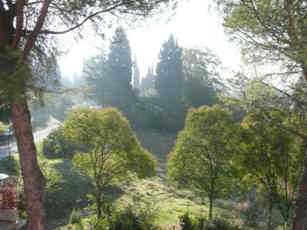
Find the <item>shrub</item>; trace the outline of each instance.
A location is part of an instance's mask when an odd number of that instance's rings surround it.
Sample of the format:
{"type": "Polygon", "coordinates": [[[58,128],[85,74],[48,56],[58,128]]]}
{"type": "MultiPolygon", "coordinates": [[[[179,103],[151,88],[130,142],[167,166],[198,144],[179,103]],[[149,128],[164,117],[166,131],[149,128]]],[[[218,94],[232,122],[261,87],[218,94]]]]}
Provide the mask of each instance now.
{"type": "Polygon", "coordinates": [[[188,214],[190,213],[185,213],[184,215],[179,217],[179,221],[181,228],[181,230],[240,230],[240,227],[232,225],[232,224],[223,219],[215,219],[211,221],[209,221],[201,217],[202,218],[193,218],[188,214]]]}
{"type": "Polygon", "coordinates": [[[45,139],[44,138],[42,152],[43,150],[44,155],[50,158],[72,158],[75,152],[81,151],[85,149],[83,145],[77,145],[71,142],[68,138],[64,136],[64,132],[63,127],[59,127],[48,135],[45,139]]]}
{"type": "Polygon", "coordinates": [[[153,223],[148,222],[149,217],[148,219],[143,213],[136,213],[138,212],[131,207],[133,206],[129,206],[128,208],[119,212],[113,212],[111,216],[106,215],[98,220],[96,218],[92,218],[90,221],[90,229],[95,230],[107,230],[105,229],[112,230],[156,230],[160,229],[152,224],[153,223]]]}
{"type": "Polygon", "coordinates": [[[187,211],[184,215],[179,217],[179,222],[182,230],[196,230],[197,228],[193,222],[193,221],[188,212],[187,211]]]}
{"type": "Polygon", "coordinates": [[[80,210],[78,209],[73,209],[70,216],[69,223],[72,224],[76,224],[81,225],[82,221],[81,222],[82,218],[82,215],[80,210]]]}
{"type": "Polygon", "coordinates": [[[1,171],[6,173],[10,175],[13,175],[18,176],[20,173],[20,166],[18,161],[14,156],[10,155],[6,157],[1,159],[0,162],[0,167],[1,171]]]}

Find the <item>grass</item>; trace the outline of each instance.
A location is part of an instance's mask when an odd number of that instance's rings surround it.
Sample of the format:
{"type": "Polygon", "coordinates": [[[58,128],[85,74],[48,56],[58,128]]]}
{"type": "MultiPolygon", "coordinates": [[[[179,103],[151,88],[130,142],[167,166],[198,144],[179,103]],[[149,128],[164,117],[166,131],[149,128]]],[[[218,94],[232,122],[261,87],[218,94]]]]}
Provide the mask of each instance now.
{"type": "MultiPolygon", "coordinates": [[[[175,188],[165,180],[165,165],[167,153],[171,150],[175,137],[172,135],[153,133],[142,133],[141,140],[144,146],[155,154],[160,161],[160,169],[158,176],[147,179],[134,181],[126,184],[122,184],[119,189],[114,187],[110,187],[107,192],[110,199],[114,201],[117,209],[124,208],[130,204],[136,207],[145,206],[148,210],[156,213],[154,220],[155,224],[161,226],[178,225],[178,217],[188,212],[193,216],[208,216],[208,203],[206,199],[204,205],[201,198],[189,190],[179,190],[175,188]]],[[[63,224],[67,223],[69,215],[74,208],[79,208],[83,209],[89,205],[87,198],[87,194],[91,191],[92,187],[89,178],[79,175],[72,167],[72,163],[70,159],[49,159],[44,157],[40,153],[40,165],[47,180],[47,189],[45,201],[49,225],[56,226],[59,222],[63,224]]],[[[235,204],[233,201],[219,200],[215,202],[214,215],[218,217],[225,217],[230,221],[241,222],[239,210],[234,208],[235,204]]],[[[37,145],[38,152],[41,152],[42,144],[37,145]]],[[[60,228],[64,230],[70,228],[60,228]]]]}
{"type": "MultiPolygon", "coordinates": [[[[130,203],[133,203],[133,197],[138,196],[142,202],[144,201],[153,205],[151,208],[156,209],[158,214],[155,219],[155,223],[161,225],[167,225],[178,224],[178,216],[180,216],[187,212],[196,217],[208,217],[208,202],[205,198],[205,204],[202,204],[200,197],[189,190],[178,190],[174,188],[166,181],[162,178],[158,177],[144,180],[138,180],[122,189],[126,192],[115,202],[120,206],[126,206],[130,203]]],[[[239,210],[234,209],[235,202],[229,201],[219,200],[215,202],[214,212],[214,216],[219,217],[226,217],[230,220],[236,222],[240,222],[240,215],[239,210]]]]}

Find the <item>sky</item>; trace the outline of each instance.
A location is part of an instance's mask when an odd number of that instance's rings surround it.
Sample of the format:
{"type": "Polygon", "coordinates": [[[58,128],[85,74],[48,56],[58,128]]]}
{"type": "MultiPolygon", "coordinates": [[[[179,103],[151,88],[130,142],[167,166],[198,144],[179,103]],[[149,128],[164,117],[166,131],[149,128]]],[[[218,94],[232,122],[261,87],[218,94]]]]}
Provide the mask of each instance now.
{"type": "MultiPolygon", "coordinates": [[[[214,51],[219,57],[228,73],[232,70],[237,70],[240,64],[240,51],[235,45],[228,41],[227,35],[225,35],[221,19],[208,5],[209,1],[199,0],[181,0],[173,16],[159,20],[152,20],[145,25],[134,28],[125,28],[130,42],[133,58],[136,57],[142,75],[145,76],[148,66],[157,62],[160,49],[164,41],[166,41],[172,32],[178,41],[179,45],[185,48],[199,48],[206,47],[214,51]]],[[[78,75],[82,72],[82,65],[84,60],[98,53],[97,45],[102,41],[93,35],[95,34],[89,32],[82,41],[76,42],[71,39],[66,39],[64,45],[69,52],[60,59],[60,63],[61,71],[64,76],[72,77],[78,75]]]]}

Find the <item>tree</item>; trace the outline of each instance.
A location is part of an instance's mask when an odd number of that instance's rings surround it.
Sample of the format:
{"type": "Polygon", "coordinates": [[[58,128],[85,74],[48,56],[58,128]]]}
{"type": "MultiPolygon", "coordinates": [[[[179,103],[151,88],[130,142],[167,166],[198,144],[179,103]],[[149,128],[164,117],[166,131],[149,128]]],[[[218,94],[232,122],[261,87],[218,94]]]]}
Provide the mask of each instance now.
{"type": "Polygon", "coordinates": [[[184,97],[188,105],[196,108],[203,105],[209,105],[216,104],[218,100],[217,97],[217,92],[223,88],[223,85],[219,79],[218,69],[221,64],[218,58],[213,52],[208,49],[204,50],[192,49],[184,49],[182,57],[183,62],[184,82],[184,97]]]}
{"type": "MultiPolygon", "coordinates": [[[[274,201],[287,225],[293,206],[293,199],[297,199],[299,181],[302,177],[304,152],[306,151],[306,146],[304,141],[306,134],[306,119],[305,112],[301,110],[301,106],[297,107],[297,103],[305,103],[301,99],[305,83],[300,85],[299,90],[295,90],[290,94],[268,84],[261,79],[254,78],[250,80],[243,76],[239,76],[236,80],[239,88],[233,91],[237,92],[225,101],[226,105],[232,105],[236,106],[250,115],[251,119],[258,127],[262,126],[258,134],[261,136],[261,129],[265,130],[269,133],[272,132],[271,136],[280,135],[280,139],[290,136],[283,141],[285,145],[279,144],[284,150],[274,150],[275,144],[277,138],[273,139],[269,144],[265,142],[266,138],[262,137],[264,142],[261,146],[267,146],[267,149],[279,151],[277,155],[282,153],[282,157],[278,156],[275,158],[281,158],[282,163],[275,159],[271,167],[275,169],[279,167],[279,174],[274,173],[275,178],[278,178],[277,189],[277,194],[276,191],[274,201]],[[290,95],[300,94],[293,97],[290,95]],[[288,149],[290,152],[284,151],[288,149]]],[[[252,140],[244,140],[246,143],[254,141],[251,133],[252,140]]],[[[270,156],[277,156],[275,155],[270,153],[270,156]]],[[[248,135],[243,136],[248,138],[248,135]]]]}
{"type": "Polygon", "coordinates": [[[89,149],[89,153],[78,153],[73,158],[73,165],[82,173],[88,176],[93,180],[94,189],[93,195],[97,206],[97,216],[99,219],[102,215],[102,209],[104,200],[103,195],[104,190],[108,185],[113,184],[119,181],[127,179],[128,172],[134,172],[140,177],[150,176],[154,174],[155,166],[156,162],[151,154],[142,148],[137,139],[133,134],[128,121],[116,109],[111,108],[100,110],[80,109],[72,112],[64,127],[64,132],[66,136],[70,138],[73,142],[86,145],[89,149]]]}
{"type": "MultiPolygon", "coordinates": [[[[280,75],[289,76],[294,73],[298,73],[302,75],[307,82],[307,45],[306,41],[307,37],[306,28],[307,21],[306,14],[306,5],[305,1],[284,0],[280,1],[249,0],[239,1],[228,1],[225,5],[225,25],[229,32],[235,36],[244,46],[247,56],[252,57],[252,61],[269,61],[282,64],[282,66],[286,68],[285,72],[275,74],[273,73],[269,74],[275,77],[280,75]],[[248,50],[253,50],[253,52],[248,52],[248,50]]],[[[302,230],[306,228],[307,224],[307,196],[303,195],[307,193],[307,155],[306,153],[304,175],[300,187],[299,194],[297,201],[295,215],[292,230],[302,230]]],[[[307,139],[303,138],[306,143],[307,139]]]]}
{"type": "Polygon", "coordinates": [[[172,108],[176,107],[182,103],[183,95],[183,84],[184,78],[182,62],[182,50],[179,46],[173,35],[170,35],[169,39],[164,43],[159,56],[159,61],[156,68],[156,74],[155,87],[162,103],[166,106],[172,106],[172,108]]]}
{"type": "Polygon", "coordinates": [[[159,4],[169,0],[133,1],[106,1],[102,0],[72,1],[53,0],[35,1],[29,1],[21,0],[17,1],[5,0],[0,0],[0,63],[1,67],[0,76],[0,85],[1,103],[8,104],[11,110],[13,126],[14,126],[24,183],[24,188],[27,207],[26,207],[29,222],[27,228],[30,230],[41,230],[45,228],[45,213],[43,205],[43,193],[45,181],[42,173],[37,164],[36,152],[31,125],[31,121],[27,103],[27,97],[29,90],[35,88],[35,78],[32,73],[31,66],[41,67],[45,71],[35,71],[37,72],[44,73],[53,69],[54,65],[50,65],[54,59],[56,48],[53,37],[54,35],[67,33],[79,29],[87,22],[91,22],[96,25],[98,25],[104,22],[102,15],[109,12],[113,15],[119,13],[128,15],[130,17],[133,15],[147,15],[152,12],[159,4]]]}
{"type": "Polygon", "coordinates": [[[105,91],[105,95],[103,103],[107,106],[112,106],[116,107],[126,115],[130,118],[131,109],[135,103],[136,99],[131,83],[132,79],[132,66],[131,51],[128,39],[123,27],[118,27],[115,32],[110,49],[110,52],[107,59],[106,84],[103,90],[105,91]]]}
{"type": "Polygon", "coordinates": [[[136,57],[135,56],[133,63],[133,87],[137,89],[140,87],[140,81],[141,83],[140,75],[140,71],[138,66],[136,57]]]}
{"type": "Polygon", "coordinates": [[[103,106],[104,96],[106,92],[105,89],[107,85],[107,77],[106,79],[107,66],[106,62],[107,58],[103,51],[101,54],[91,57],[85,61],[83,68],[83,71],[82,76],[84,79],[86,83],[87,89],[85,93],[88,98],[96,103],[103,106]]]}
{"type": "Polygon", "coordinates": [[[155,87],[155,82],[154,84],[155,79],[155,75],[153,69],[153,67],[149,67],[147,71],[147,73],[145,77],[145,78],[142,79],[141,84],[141,89],[145,90],[148,89],[154,89],[155,87]]]}
{"type": "Polygon", "coordinates": [[[232,117],[230,112],[218,106],[209,107],[203,106],[197,109],[190,109],[186,119],[184,130],[180,132],[173,151],[169,156],[167,164],[168,173],[168,177],[182,186],[190,186],[209,198],[209,219],[212,219],[213,206],[213,202],[216,198],[226,196],[231,190],[232,179],[231,175],[232,167],[231,160],[233,159],[232,142],[232,138],[237,129],[237,125],[233,122],[232,117]]]}
{"type": "Polygon", "coordinates": [[[183,86],[184,78],[182,62],[182,48],[178,44],[173,35],[170,35],[169,39],[163,44],[160,52],[159,59],[156,69],[155,87],[161,108],[163,109],[161,120],[163,120],[164,125],[165,129],[175,131],[180,130],[183,126],[186,112],[186,108],[183,99],[183,86]]]}
{"type": "MultiPolygon", "coordinates": [[[[240,152],[237,156],[239,167],[243,176],[243,181],[249,184],[249,186],[256,185],[266,201],[268,212],[267,229],[272,229],[272,211],[274,206],[280,209],[282,215],[287,223],[294,198],[297,190],[297,183],[303,165],[301,161],[303,159],[300,154],[301,152],[294,146],[297,144],[294,137],[290,134],[277,127],[272,125],[263,119],[260,114],[251,113],[243,120],[242,124],[241,137],[240,152]]],[[[270,114],[274,119],[278,119],[286,121],[284,115],[277,111],[271,111],[270,114]]]]}

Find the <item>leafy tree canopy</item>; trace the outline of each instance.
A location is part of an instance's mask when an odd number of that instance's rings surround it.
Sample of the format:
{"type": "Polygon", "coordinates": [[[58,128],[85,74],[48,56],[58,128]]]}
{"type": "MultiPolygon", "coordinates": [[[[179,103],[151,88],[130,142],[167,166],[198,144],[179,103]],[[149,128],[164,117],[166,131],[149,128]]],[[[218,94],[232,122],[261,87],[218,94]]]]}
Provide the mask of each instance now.
{"type": "Polygon", "coordinates": [[[79,168],[86,171],[89,175],[93,176],[92,168],[85,165],[93,162],[92,155],[94,154],[100,158],[106,156],[107,160],[99,163],[107,164],[111,167],[112,164],[118,164],[120,163],[123,168],[121,171],[123,177],[128,169],[129,170],[136,172],[140,177],[149,176],[154,173],[155,165],[155,161],[151,154],[143,149],[132,132],[128,121],[116,109],[111,108],[101,110],[79,109],[72,112],[64,126],[65,135],[69,137],[75,142],[87,145],[91,154],[83,154],[77,155],[76,159],[81,158],[77,161],[80,166],[79,168]]]}
{"type": "Polygon", "coordinates": [[[217,92],[224,88],[219,75],[219,70],[221,63],[218,58],[213,52],[208,49],[204,50],[194,49],[184,49],[182,57],[183,63],[183,69],[185,81],[184,82],[184,97],[187,102],[189,106],[196,107],[203,105],[210,105],[214,104],[218,102],[217,96],[217,92]]]}
{"type": "Polygon", "coordinates": [[[232,167],[231,159],[233,158],[232,138],[238,127],[233,121],[230,112],[218,106],[209,107],[203,106],[197,109],[190,109],[187,116],[184,130],[180,132],[173,151],[169,156],[167,165],[168,171],[168,177],[183,186],[191,186],[199,192],[209,197],[210,204],[209,217],[212,218],[212,202],[217,198],[229,194],[232,183],[231,175],[232,167]]]}

